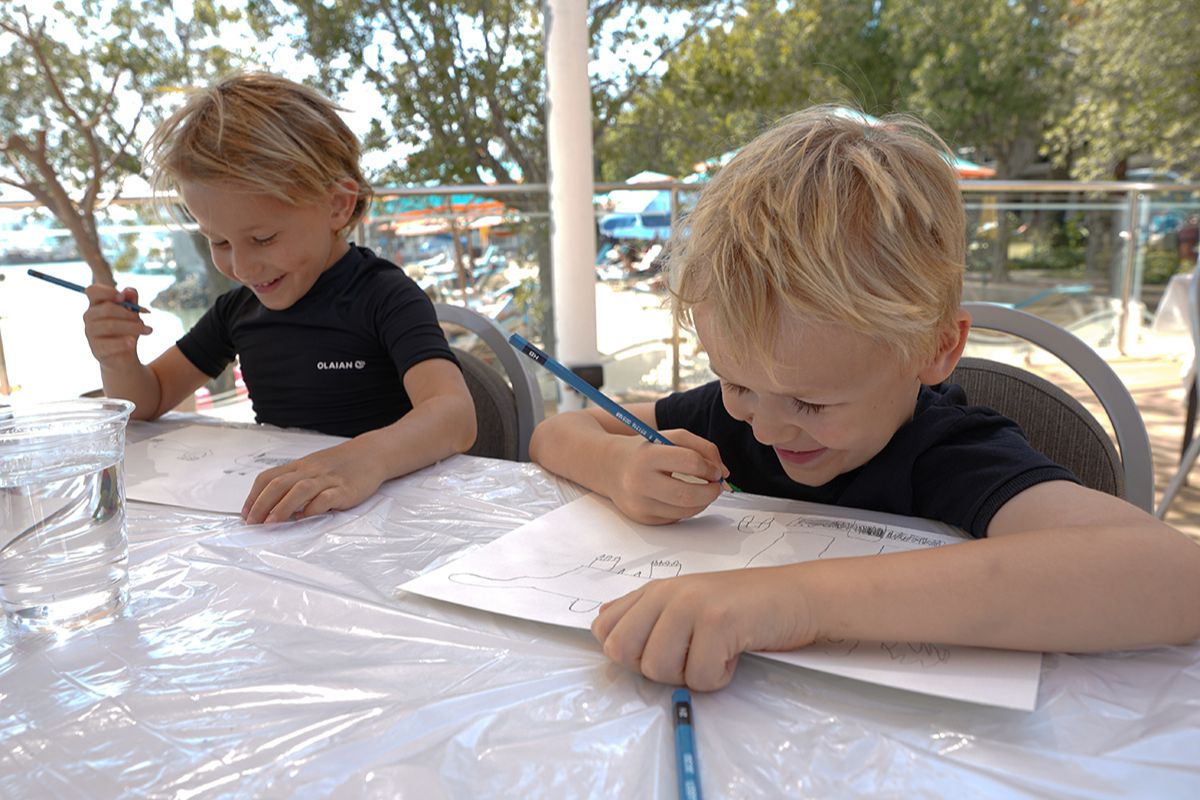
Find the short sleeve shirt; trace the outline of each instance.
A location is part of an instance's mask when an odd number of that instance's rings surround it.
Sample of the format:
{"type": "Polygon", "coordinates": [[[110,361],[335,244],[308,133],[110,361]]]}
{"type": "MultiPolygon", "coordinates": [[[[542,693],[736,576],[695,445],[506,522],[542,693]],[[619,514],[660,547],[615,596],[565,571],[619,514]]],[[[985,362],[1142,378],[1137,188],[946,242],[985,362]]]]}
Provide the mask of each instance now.
{"type": "Polygon", "coordinates": [[[729,481],[746,492],[936,520],[960,528],[975,537],[984,537],[991,519],[1004,504],[1025,489],[1042,482],[1060,480],[1079,482],[1074,474],[1033,449],[1015,422],[986,407],[968,405],[964,390],[955,383],[921,387],[911,421],[902,426],[880,452],[867,463],[815,488],[799,484],[787,477],[773,449],[756,441],[749,425],[731,417],[722,403],[719,381],[663,398],[656,403],[656,422],[661,429],[684,428],[715,443],[731,473],[729,481]]]}
{"type": "Polygon", "coordinates": [[[258,422],[284,427],[298,427],[341,436],[352,436],[389,425],[411,410],[412,403],[403,385],[403,375],[417,363],[437,357],[455,362],[429,298],[399,267],[364,248],[352,246],[346,254],[320,276],[308,293],[288,309],[270,310],[261,304],[250,289],[241,286],[222,295],[178,344],[185,357],[204,373],[215,378],[237,356],[258,422]]]}

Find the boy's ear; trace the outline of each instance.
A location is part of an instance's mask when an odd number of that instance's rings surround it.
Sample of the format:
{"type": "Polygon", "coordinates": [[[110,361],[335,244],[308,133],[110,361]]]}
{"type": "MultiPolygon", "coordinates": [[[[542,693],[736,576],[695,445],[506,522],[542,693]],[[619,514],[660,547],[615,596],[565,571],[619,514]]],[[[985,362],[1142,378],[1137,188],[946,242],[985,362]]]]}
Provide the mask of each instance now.
{"type": "Polygon", "coordinates": [[[939,341],[937,351],[918,374],[919,381],[926,385],[935,385],[947,379],[953,371],[962,355],[971,325],[971,318],[967,311],[960,308],[955,317],[953,327],[947,327],[943,332],[939,341]]]}
{"type": "Polygon", "coordinates": [[[338,231],[345,227],[352,215],[358,199],[359,186],[357,182],[349,178],[343,178],[336,181],[330,189],[331,211],[331,225],[333,230],[338,231]]]}

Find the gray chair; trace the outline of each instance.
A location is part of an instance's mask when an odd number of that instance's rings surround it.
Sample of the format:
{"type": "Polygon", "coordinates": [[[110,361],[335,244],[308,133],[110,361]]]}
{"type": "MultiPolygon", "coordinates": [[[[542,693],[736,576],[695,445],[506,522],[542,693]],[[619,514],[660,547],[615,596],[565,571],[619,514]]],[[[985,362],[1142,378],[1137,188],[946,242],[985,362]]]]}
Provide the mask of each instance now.
{"type": "Polygon", "coordinates": [[[508,342],[506,333],[497,323],[485,316],[467,308],[437,303],[435,307],[440,322],[466,330],[486,346],[482,358],[464,347],[457,337],[451,336],[452,348],[462,367],[465,380],[475,405],[477,420],[477,439],[468,454],[518,461],[529,461],[528,446],[534,428],[544,417],[544,406],[539,385],[526,366],[525,361],[508,342]],[[499,366],[485,363],[485,358],[499,366]]]}
{"type": "Polygon", "coordinates": [[[1200,438],[1193,438],[1193,428],[1195,423],[1197,398],[1200,397],[1200,272],[1196,272],[1190,280],[1187,296],[1189,326],[1193,340],[1194,356],[1188,393],[1184,438],[1184,448],[1177,471],[1166,487],[1155,512],[1157,517],[1164,518],[1171,503],[1187,478],[1200,453],[1200,438]]]}
{"type": "Polygon", "coordinates": [[[985,359],[963,358],[949,380],[963,385],[970,403],[989,406],[1018,423],[1033,446],[1053,460],[1072,470],[1086,486],[1120,497],[1149,512],[1153,512],[1154,482],[1150,443],[1140,412],[1120,378],[1095,350],[1063,328],[1026,312],[990,303],[964,303],[976,328],[1009,334],[1037,346],[1058,357],[1088,385],[1109,418],[1117,442],[1115,447],[1105,428],[1082,405],[1056,385],[1025,370],[985,359]]]}

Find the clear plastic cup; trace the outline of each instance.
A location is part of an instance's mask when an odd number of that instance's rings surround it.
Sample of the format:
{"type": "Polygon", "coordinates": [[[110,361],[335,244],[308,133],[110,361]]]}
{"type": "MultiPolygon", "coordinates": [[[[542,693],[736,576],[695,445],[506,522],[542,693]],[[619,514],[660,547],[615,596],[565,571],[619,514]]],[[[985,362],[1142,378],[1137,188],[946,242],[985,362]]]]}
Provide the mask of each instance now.
{"type": "Polygon", "coordinates": [[[119,612],[127,598],[128,543],[125,516],[124,471],[125,427],[134,405],[122,399],[82,399],[6,408],[0,414],[0,601],[9,625],[21,629],[54,630],[74,628],[119,612]]]}

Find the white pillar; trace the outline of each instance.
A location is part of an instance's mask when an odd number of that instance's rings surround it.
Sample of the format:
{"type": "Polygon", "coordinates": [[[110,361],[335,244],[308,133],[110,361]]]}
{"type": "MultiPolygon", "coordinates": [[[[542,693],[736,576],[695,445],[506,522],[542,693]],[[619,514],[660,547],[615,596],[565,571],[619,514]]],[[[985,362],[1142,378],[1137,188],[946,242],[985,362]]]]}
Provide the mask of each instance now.
{"type": "MultiPolygon", "coordinates": [[[[548,178],[554,313],[558,360],[572,368],[599,364],[596,331],[595,276],[596,240],[592,198],[594,190],[591,103],[588,69],[589,38],[586,0],[548,0],[543,8],[546,53],[548,178]]],[[[582,407],[582,398],[574,392],[561,392],[560,411],[582,407]]]]}

